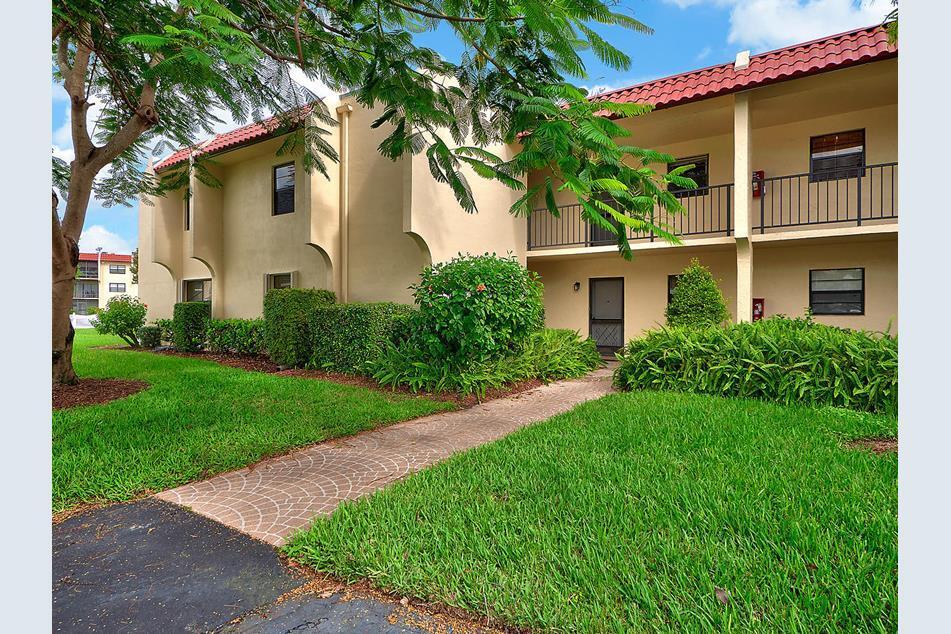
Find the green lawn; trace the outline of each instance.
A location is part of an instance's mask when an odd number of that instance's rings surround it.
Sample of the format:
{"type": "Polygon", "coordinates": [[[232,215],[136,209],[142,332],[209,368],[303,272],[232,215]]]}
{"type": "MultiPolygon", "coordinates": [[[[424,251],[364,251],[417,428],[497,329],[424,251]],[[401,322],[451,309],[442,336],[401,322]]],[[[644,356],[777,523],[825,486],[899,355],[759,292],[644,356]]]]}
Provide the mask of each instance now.
{"type": "Polygon", "coordinates": [[[643,392],[611,395],[423,471],[368,498],[344,505],[284,547],[292,558],[349,579],[367,578],[385,588],[490,615],[512,624],[554,631],[895,631],[897,619],[897,456],[842,449],[841,443],[852,437],[897,434],[896,419],[835,409],[818,410],[674,393],[643,392]],[[718,587],[728,592],[727,606],[717,599],[718,587]]]}
{"type": "Polygon", "coordinates": [[[107,377],[143,379],[152,387],[135,395],[103,405],[74,408],[54,412],[52,457],[53,509],[55,513],[83,502],[127,500],[146,490],[160,490],[252,463],[263,457],[319,441],[450,408],[449,404],[311,379],[275,376],[226,367],[212,362],[143,352],[93,349],[97,346],[121,343],[119,339],[84,330],[77,332],[73,361],[80,377],[107,377]]]}

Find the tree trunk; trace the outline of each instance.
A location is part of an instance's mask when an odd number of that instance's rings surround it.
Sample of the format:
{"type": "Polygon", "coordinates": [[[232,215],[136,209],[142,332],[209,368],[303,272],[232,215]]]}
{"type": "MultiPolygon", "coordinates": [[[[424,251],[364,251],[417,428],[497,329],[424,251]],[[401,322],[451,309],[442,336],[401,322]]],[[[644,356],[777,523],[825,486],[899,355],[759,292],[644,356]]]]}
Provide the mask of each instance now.
{"type": "Polygon", "coordinates": [[[72,351],[74,332],[69,316],[71,311],[75,273],[79,258],[79,250],[77,241],[71,237],[64,235],[56,212],[57,198],[54,192],[52,199],[52,339],[52,379],[54,384],[73,384],[79,381],[72,366],[72,351]]]}

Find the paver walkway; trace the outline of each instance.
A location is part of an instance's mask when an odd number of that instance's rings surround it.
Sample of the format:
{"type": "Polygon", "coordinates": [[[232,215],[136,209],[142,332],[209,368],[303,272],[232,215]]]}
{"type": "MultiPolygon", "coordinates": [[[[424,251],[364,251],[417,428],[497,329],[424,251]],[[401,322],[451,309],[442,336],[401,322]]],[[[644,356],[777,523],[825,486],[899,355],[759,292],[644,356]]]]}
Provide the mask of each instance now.
{"type": "Polygon", "coordinates": [[[158,498],[190,507],[194,511],[274,545],[282,545],[296,530],[308,525],[314,516],[330,514],[341,502],[363,496],[413,472],[442,460],[455,453],[493,441],[522,427],[568,410],[580,403],[606,395],[611,391],[611,371],[602,368],[583,379],[553,383],[512,397],[495,400],[464,410],[435,414],[360,434],[349,438],[326,442],[236,471],[160,493],[158,498]]]}

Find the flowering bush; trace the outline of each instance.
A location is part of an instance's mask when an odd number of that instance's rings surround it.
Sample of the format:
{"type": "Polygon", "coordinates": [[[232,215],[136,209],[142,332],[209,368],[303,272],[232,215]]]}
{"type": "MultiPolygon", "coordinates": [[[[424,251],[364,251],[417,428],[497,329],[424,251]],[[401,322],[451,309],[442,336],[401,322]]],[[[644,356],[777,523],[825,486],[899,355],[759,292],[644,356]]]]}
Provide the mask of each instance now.
{"type": "Polygon", "coordinates": [[[496,255],[460,256],[449,261],[432,265],[423,270],[419,284],[412,287],[420,310],[416,335],[417,343],[429,356],[449,361],[458,367],[500,358],[519,350],[530,335],[544,326],[543,287],[536,273],[526,270],[514,256],[502,257],[496,255]]]}
{"type": "Polygon", "coordinates": [[[137,336],[138,331],[145,323],[147,307],[138,298],[125,295],[119,295],[108,300],[105,308],[97,312],[96,318],[93,322],[95,329],[102,334],[112,334],[118,336],[132,347],[138,347],[139,343],[137,336]]]}

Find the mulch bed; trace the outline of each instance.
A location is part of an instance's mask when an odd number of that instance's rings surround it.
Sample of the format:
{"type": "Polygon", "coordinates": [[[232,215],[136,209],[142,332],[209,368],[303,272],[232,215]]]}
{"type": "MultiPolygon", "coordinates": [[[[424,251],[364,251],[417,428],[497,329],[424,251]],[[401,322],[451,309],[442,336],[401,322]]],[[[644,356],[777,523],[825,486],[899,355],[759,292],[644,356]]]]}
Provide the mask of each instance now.
{"type": "Polygon", "coordinates": [[[543,382],[537,379],[526,380],[500,389],[487,390],[485,397],[480,400],[476,395],[463,396],[455,393],[414,392],[404,387],[393,389],[382,387],[370,377],[321,370],[299,369],[283,369],[265,356],[226,354],[205,352],[187,353],[165,349],[154,351],[158,354],[162,354],[207,360],[231,367],[247,370],[296,377],[323,380],[343,384],[356,386],[383,392],[400,394],[413,397],[422,397],[445,402],[450,402],[463,409],[474,406],[480,402],[506,397],[542,386],[543,382]]]}
{"type": "Polygon", "coordinates": [[[62,409],[79,406],[101,404],[129,396],[145,389],[150,385],[146,382],[140,380],[106,379],[83,378],[76,385],[54,385],[52,392],[54,410],[62,409]]]}
{"type": "Polygon", "coordinates": [[[895,438],[871,437],[860,438],[849,441],[846,445],[847,448],[854,449],[862,449],[871,451],[877,454],[881,454],[898,451],[898,440],[895,438]]]}

